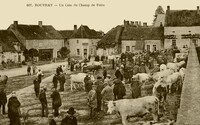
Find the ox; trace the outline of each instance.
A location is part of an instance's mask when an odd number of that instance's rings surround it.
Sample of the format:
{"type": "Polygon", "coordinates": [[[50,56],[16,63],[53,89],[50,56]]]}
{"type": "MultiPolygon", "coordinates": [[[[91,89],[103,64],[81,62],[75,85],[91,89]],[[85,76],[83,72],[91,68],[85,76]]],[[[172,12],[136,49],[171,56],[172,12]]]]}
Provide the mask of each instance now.
{"type": "MultiPolygon", "coordinates": [[[[71,81],[71,91],[73,91],[73,87],[75,90],[76,88],[77,90],[76,83],[80,83],[79,84],[79,87],[84,89],[85,83],[84,82],[84,78],[85,78],[87,74],[85,73],[77,73],[79,74],[74,74],[70,75],[71,81]],[[81,86],[80,84],[81,82],[82,84],[81,86]]],[[[93,75],[90,76],[92,81],[94,81],[95,80],[93,75]]]]}
{"type": "Polygon", "coordinates": [[[145,97],[134,99],[123,99],[115,101],[108,101],[108,109],[107,113],[110,114],[115,111],[115,112],[119,113],[122,119],[122,123],[123,125],[127,125],[128,123],[127,119],[131,117],[142,117],[147,114],[149,113],[153,116],[153,120],[156,122],[158,122],[159,118],[158,119],[159,107],[159,101],[157,97],[153,96],[145,96],[145,97]]]}
{"type": "Polygon", "coordinates": [[[169,69],[166,70],[154,73],[152,76],[154,81],[158,81],[161,77],[166,77],[174,73],[174,71],[169,69]]]}
{"type": "Polygon", "coordinates": [[[140,82],[141,83],[147,82],[148,81],[152,78],[150,74],[144,73],[138,73],[135,75],[133,75],[132,80],[135,80],[140,82]]]}

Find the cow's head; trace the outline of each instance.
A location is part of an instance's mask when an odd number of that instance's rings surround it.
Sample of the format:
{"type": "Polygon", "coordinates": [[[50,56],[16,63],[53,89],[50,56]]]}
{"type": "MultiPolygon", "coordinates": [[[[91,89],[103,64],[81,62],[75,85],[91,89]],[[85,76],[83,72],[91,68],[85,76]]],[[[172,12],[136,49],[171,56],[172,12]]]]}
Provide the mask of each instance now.
{"type": "Polygon", "coordinates": [[[114,101],[108,101],[107,104],[108,108],[107,112],[108,114],[112,114],[113,110],[114,112],[116,108],[116,102],[114,101]]]}
{"type": "Polygon", "coordinates": [[[133,81],[139,81],[139,74],[135,74],[137,75],[133,75],[132,80],[133,81]]]}

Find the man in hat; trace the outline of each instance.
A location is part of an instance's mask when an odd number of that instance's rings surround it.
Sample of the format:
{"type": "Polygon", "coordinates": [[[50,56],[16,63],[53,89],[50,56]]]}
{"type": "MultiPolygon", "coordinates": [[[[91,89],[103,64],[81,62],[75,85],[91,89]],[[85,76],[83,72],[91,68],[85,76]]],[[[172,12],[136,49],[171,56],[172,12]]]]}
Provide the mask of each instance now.
{"type": "Polygon", "coordinates": [[[20,118],[21,113],[20,112],[20,107],[21,105],[19,101],[16,96],[16,92],[14,91],[13,90],[12,95],[9,99],[8,103],[7,107],[8,105],[8,116],[10,120],[10,125],[21,125],[20,118]]]}
{"type": "Polygon", "coordinates": [[[104,79],[106,79],[107,73],[107,71],[105,67],[103,67],[103,75],[104,79]]]}
{"type": "Polygon", "coordinates": [[[101,99],[102,101],[101,91],[103,90],[104,86],[103,85],[102,78],[103,77],[99,76],[98,75],[97,80],[95,83],[96,87],[97,86],[96,90],[97,96],[97,111],[101,111],[101,99]]]}
{"type": "Polygon", "coordinates": [[[145,62],[142,62],[139,70],[140,70],[140,73],[147,73],[146,67],[144,63],[145,62]]]}
{"type": "Polygon", "coordinates": [[[44,88],[41,88],[39,96],[39,99],[41,103],[42,107],[42,117],[48,116],[48,106],[46,96],[46,88],[42,87],[44,88]],[[44,113],[45,110],[45,115],[44,113]]]}
{"type": "Polygon", "coordinates": [[[58,77],[58,78],[60,85],[60,91],[64,91],[64,85],[66,81],[65,78],[65,76],[61,71],[60,74],[58,77]]]}
{"type": "Polygon", "coordinates": [[[50,114],[48,115],[49,125],[57,125],[55,120],[53,118],[53,114],[50,114]]]}
{"type": "Polygon", "coordinates": [[[33,81],[35,93],[36,97],[40,96],[39,95],[40,83],[38,80],[38,77],[35,77],[34,81],[33,81]]]}
{"type": "Polygon", "coordinates": [[[53,93],[51,94],[52,102],[52,107],[54,110],[54,117],[57,117],[59,114],[59,108],[62,104],[60,95],[58,91],[54,88],[52,88],[53,93]]]}
{"type": "Polygon", "coordinates": [[[117,66],[115,74],[116,78],[120,79],[122,81],[123,80],[123,76],[121,72],[120,73],[120,68],[118,67],[117,66]]]}
{"type": "Polygon", "coordinates": [[[113,94],[114,92],[114,100],[116,100],[123,99],[123,98],[126,94],[126,90],[124,85],[120,79],[116,79],[113,83],[114,83],[113,94]]]}
{"type": "Polygon", "coordinates": [[[27,75],[31,75],[31,67],[32,66],[28,65],[27,70],[27,75]]]}
{"type": "Polygon", "coordinates": [[[90,118],[94,117],[95,115],[95,110],[97,107],[97,98],[96,89],[96,85],[92,85],[92,89],[89,91],[88,96],[88,105],[90,109],[90,118]]]}
{"type": "Polygon", "coordinates": [[[61,125],[77,125],[77,119],[74,115],[76,112],[72,106],[71,108],[69,108],[68,112],[67,110],[68,115],[63,119],[62,118],[61,125]]]}
{"type": "Polygon", "coordinates": [[[56,73],[53,77],[53,80],[52,81],[55,88],[57,89],[58,79],[58,75],[56,73]]]}
{"type": "Polygon", "coordinates": [[[91,78],[89,76],[89,72],[84,79],[85,86],[85,90],[87,93],[92,89],[91,78]]]}

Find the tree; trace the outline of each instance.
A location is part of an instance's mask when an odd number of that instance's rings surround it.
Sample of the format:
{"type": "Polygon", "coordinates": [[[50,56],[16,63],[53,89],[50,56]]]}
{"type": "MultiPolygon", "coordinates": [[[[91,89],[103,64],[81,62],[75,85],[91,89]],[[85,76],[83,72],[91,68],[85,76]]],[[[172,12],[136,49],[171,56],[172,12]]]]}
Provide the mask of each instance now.
{"type": "Polygon", "coordinates": [[[33,60],[33,57],[38,57],[39,55],[39,53],[37,49],[31,48],[31,50],[30,48],[28,52],[29,54],[29,58],[30,56],[33,60]]]}
{"type": "Polygon", "coordinates": [[[69,55],[70,51],[67,47],[62,47],[60,50],[61,57],[64,58],[65,58],[69,55]]]}
{"type": "Polygon", "coordinates": [[[154,25],[156,20],[158,14],[164,14],[165,13],[162,7],[163,6],[158,6],[155,12],[153,23],[154,25]]]}
{"type": "Polygon", "coordinates": [[[29,57],[29,52],[26,48],[23,53],[24,57],[25,57],[25,61],[27,61],[29,57]]]}

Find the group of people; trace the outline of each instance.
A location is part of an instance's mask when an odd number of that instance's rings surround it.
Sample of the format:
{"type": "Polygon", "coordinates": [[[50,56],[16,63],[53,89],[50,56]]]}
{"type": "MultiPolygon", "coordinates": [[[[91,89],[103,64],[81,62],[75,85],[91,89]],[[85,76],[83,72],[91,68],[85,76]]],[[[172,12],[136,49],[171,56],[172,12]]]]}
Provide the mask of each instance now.
{"type": "Polygon", "coordinates": [[[35,75],[37,68],[35,64],[33,64],[32,67],[29,65],[28,64],[27,71],[27,75],[31,75],[31,68],[32,70],[32,74],[35,75]]]}

